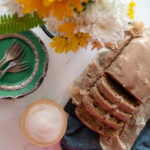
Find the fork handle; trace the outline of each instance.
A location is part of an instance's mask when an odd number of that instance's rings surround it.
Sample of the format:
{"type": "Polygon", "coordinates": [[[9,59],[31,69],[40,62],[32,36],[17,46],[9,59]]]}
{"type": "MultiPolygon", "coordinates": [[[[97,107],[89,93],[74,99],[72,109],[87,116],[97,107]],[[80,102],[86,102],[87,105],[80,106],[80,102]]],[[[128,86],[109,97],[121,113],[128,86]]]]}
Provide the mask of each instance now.
{"type": "Polygon", "coordinates": [[[4,71],[0,71],[0,79],[4,76],[7,71],[8,70],[2,70],[4,71]]]}
{"type": "Polygon", "coordinates": [[[5,59],[4,56],[0,61],[0,65],[5,59]]]}
{"type": "Polygon", "coordinates": [[[6,59],[2,59],[0,62],[0,71],[2,67],[7,63],[6,59]]]}
{"type": "Polygon", "coordinates": [[[0,80],[2,78],[9,69],[13,67],[10,63],[4,70],[0,71],[0,80]]]}

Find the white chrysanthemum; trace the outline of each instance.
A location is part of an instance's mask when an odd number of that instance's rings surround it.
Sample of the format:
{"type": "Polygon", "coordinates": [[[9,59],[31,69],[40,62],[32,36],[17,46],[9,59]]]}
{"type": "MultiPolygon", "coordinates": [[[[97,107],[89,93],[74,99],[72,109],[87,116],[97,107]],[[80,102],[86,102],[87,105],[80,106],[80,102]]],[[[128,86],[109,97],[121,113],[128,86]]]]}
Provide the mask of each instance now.
{"type": "Polygon", "coordinates": [[[129,1],[125,0],[98,0],[93,4],[89,4],[85,12],[83,12],[79,15],[75,14],[74,19],[75,17],[76,24],[77,22],[76,32],[80,32],[89,33],[92,38],[97,40],[102,43],[105,43],[118,40],[124,37],[124,30],[125,32],[128,28],[128,25],[129,19],[127,15],[128,13],[128,7],[129,1]]]}
{"type": "Polygon", "coordinates": [[[16,0],[0,0],[0,9],[1,7],[0,12],[1,15],[5,13],[6,14],[13,14],[17,13],[19,17],[23,16],[23,11],[22,7],[18,2],[17,4],[16,0]]]}
{"type": "Polygon", "coordinates": [[[64,20],[60,21],[59,21],[54,17],[52,15],[48,18],[46,20],[48,24],[48,27],[50,31],[58,33],[58,29],[59,25],[60,25],[67,22],[73,22],[77,24],[75,31],[76,33],[78,32],[89,33],[90,36],[95,40],[97,40],[103,44],[104,43],[115,41],[119,40],[124,37],[124,33],[128,28],[129,17],[128,16],[128,7],[130,0],[95,0],[95,2],[94,3],[88,4],[87,9],[79,14],[75,13],[73,18],[64,18],[64,20]]]}
{"type": "Polygon", "coordinates": [[[48,28],[50,32],[55,33],[55,35],[60,35],[59,30],[58,32],[58,27],[62,24],[66,22],[68,22],[66,17],[65,19],[64,19],[60,21],[61,20],[59,20],[51,14],[48,18],[44,18],[45,23],[46,21],[47,28],[48,28]]]}

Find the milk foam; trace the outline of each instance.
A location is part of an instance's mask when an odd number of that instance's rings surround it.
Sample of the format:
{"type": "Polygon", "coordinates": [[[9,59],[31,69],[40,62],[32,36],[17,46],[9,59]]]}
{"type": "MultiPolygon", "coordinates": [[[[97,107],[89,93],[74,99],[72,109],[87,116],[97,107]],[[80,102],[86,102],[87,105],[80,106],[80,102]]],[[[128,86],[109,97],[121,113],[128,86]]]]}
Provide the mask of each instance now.
{"type": "Polygon", "coordinates": [[[56,107],[52,105],[42,104],[41,104],[32,108],[29,113],[27,117],[26,124],[26,129],[30,136],[34,139],[39,142],[46,143],[56,141],[59,136],[62,130],[63,126],[63,115],[61,111],[56,107]]]}

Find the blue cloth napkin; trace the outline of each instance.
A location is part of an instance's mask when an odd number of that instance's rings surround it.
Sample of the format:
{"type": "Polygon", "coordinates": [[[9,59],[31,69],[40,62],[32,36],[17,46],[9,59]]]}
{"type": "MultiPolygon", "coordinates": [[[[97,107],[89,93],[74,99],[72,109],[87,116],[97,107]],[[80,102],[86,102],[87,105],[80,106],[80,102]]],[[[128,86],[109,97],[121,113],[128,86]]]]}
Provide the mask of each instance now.
{"type": "Polygon", "coordinates": [[[68,125],[67,130],[65,135],[61,141],[61,143],[60,143],[63,150],[102,150],[99,143],[99,135],[88,128],[81,123],[77,118],[75,114],[75,108],[76,106],[71,103],[71,100],[70,100],[65,107],[65,111],[69,114],[68,123],[68,125]]]}
{"type": "MultiPolygon", "coordinates": [[[[61,146],[63,150],[102,150],[102,149],[99,143],[99,135],[96,133],[92,131],[82,124],[77,118],[75,114],[75,108],[76,106],[71,103],[71,99],[67,104],[64,109],[69,115],[68,121],[68,125],[67,130],[65,135],[61,141],[61,146]]],[[[150,150],[150,119],[138,137],[132,148],[132,150],[150,150]]]]}
{"type": "Polygon", "coordinates": [[[150,119],[149,119],[146,125],[141,132],[137,138],[133,146],[132,150],[150,150],[150,119]]]}

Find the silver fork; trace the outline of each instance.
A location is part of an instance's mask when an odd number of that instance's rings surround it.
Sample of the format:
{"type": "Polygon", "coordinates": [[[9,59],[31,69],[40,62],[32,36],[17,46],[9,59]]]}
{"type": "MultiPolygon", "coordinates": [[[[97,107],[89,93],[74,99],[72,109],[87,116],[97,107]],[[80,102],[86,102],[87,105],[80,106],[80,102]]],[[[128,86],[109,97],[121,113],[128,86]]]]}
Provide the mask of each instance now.
{"type": "MultiPolygon", "coordinates": [[[[25,70],[29,68],[29,67],[23,65],[19,66],[21,65],[17,65],[7,70],[7,72],[17,73],[25,70]]],[[[13,60],[17,62],[15,63],[20,63],[23,58],[24,58],[25,54],[24,52],[20,57],[17,58],[19,59],[13,60]]]]}
{"type": "Polygon", "coordinates": [[[7,53],[6,51],[4,58],[3,57],[2,61],[0,65],[0,69],[8,62],[14,60],[22,54],[23,54],[23,48],[20,43],[18,43],[15,41],[10,47],[11,51],[10,49],[7,53]]]}
{"type": "Polygon", "coordinates": [[[24,63],[21,64],[21,63],[14,67],[9,69],[7,72],[16,73],[24,71],[28,69],[29,68],[28,63],[24,62],[24,63]]]}
{"type": "Polygon", "coordinates": [[[7,71],[8,73],[8,70],[10,70],[15,67],[17,68],[15,70],[14,68],[14,73],[22,71],[23,71],[29,68],[29,66],[27,62],[20,62],[18,63],[17,61],[14,61],[10,62],[8,66],[2,71],[0,73],[0,79],[4,76],[7,71]],[[15,72],[15,71],[16,71],[17,72],[15,72]]]}
{"type": "Polygon", "coordinates": [[[0,64],[5,60],[6,60],[7,55],[9,55],[9,53],[15,45],[16,43],[16,41],[14,42],[13,43],[6,51],[3,58],[0,60],[0,64]]]}

